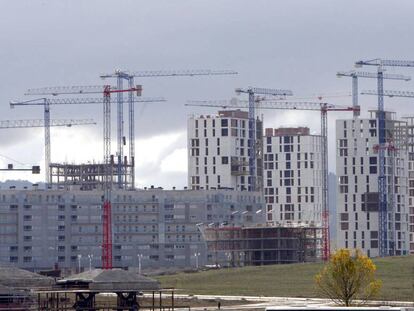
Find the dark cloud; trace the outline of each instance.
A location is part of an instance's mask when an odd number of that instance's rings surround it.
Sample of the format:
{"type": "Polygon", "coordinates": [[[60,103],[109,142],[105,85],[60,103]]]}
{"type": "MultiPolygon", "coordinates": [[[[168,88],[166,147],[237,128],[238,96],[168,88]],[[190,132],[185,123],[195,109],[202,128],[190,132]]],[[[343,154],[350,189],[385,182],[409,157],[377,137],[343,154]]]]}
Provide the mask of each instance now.
{"type": "MultiPolygon", "coordinates": [[[[355,0],[305,0],[281,1],[259,0],[197,1],[185,0],[173,1],[99,0],[81,1],[24,0],[20,1],[1,1],[0,21],[2,49],[0,49],[0,101],[0,119],[41,118],[43,113],[40,107],[17,108],[12,112],[7,105],[10,100],[23,97],[26,88],[57,85],[102,84],[99,74],[112,71],[117,68],[135,70],[160,69],[234,69],[240,72],[239,76],[144,79],[135,82],[144,84],[144,96],[163,96],[169,99],[167,103],[140,104],[137,108],[136,136],[142,138],[185,129],[188,114],[204,110],[191,109],[183,106],[187,99],[218,99],[234,97],[234,87],[256,86],[292,89],[298,96],[319,93],[328,93],[350,90],[350,79],[339,80],[335,76],[336,71],[351,69],[354,61],[363,58],[383,57],[405,59],[412,57],[413,43],[412,38],[414,1],[405,0],[396,2],[376,0],[361,1],[355,0]]],[[[93,118],[101,123],[102,111],[100,106],[86,107],[52,107],[52,118],[93,118]]],[[[11,134],[0,134],[0,146],[25,143],[31,134],[17,130],[11,134]]],[[[410,105],[396,100],[390,104],[403,114],[412,112],[410,105]]],[[[411,89],[412,83],[386,83],[397,89],[411,89]]],[[[375,107],[375,99],[363,98],[363,108],[375,107]]],[[[375,88],[375,81],[361,81],[361,88],[375,88]]],[[[335,99],[335,103],[347,104],[351,98],[335,99]]],[[[97,126],[93,131],[99,136],[103,130],[97,126]]],[[[273,120],[272,115],[265,113],[265,119],[273,120]]],[[[277,123],[264,126],[278,127],[277,123]]]]}

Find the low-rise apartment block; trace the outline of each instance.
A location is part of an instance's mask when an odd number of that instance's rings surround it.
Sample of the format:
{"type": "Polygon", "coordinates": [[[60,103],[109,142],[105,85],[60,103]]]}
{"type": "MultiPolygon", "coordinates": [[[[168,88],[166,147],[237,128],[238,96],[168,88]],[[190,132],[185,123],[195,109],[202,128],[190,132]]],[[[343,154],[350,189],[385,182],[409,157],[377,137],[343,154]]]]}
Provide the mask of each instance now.
{"type": "MultiPolygon", "coordinates": [[[[114,190],[112,198],[113,246],[113,263],[115,267],[138,267],[138,256],[142,256],[142,269],[166,267],[188,267],[195,266],[196,259],[200,265],[212,263],[212,254],[208,253],[197,224],[206,224],[211,226],[253,224],[263,222],[261,194],[256,192],[221,190],[173,190],[150,189],[133,191],[114,190]]],[[[63,269],[74,270],[79,264],[79,260],[82,267],[88,267],[90,259],[92,267],[101,267],[102,241],[102,208],[103,192],[95,190],[88,191],[72,190],[0,190],[0,261],[10,263],[22,268],[38,270],[51,268],[56,263],[63,269]]]]}

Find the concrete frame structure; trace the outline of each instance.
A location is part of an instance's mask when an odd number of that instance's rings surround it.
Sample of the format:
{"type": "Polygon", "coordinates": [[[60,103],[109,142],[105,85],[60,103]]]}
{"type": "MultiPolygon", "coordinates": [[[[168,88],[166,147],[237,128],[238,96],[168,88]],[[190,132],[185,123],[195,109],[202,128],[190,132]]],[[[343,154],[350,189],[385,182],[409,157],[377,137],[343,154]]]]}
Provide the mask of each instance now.
{"type": "Polygon", "coordinates": [[[268,128],[265,130],[264,145],[264,191],[266,206],[267,221],[284,224],[295,223],[312,224],[320,227],[322,224],[322,197],[323,193],[322,148],[322,137],[319,135],[311,135],[308,127],[299,127],[297,128],[282,128],[276,129],[268,128]]]}
{"type": "MultiPolygon", "coordinates": [[[[254,192],[223,190],[172,190],[150,189],[132,191],[114,190],[112,199],[113,239],[113,251],[114,267],[137,267],[141,255],[142,269],[166,267],[188,267],[195,266],[195,253],[200,253],[199,261],[200,265],[211,263],[212,255],[207,253],[205,243],[196,225],[202,223],[217,225],[224,223],[230,223],[235,225],[260,223],[264,222],[262,197],[260,193],[254,192]]],[[[101,267],[102,243],[102,208],[103,192],[98,190],[88,191],[62,189],[58,190],[12,190],[0,190],[0,261],[7,262],[22,268],[36,270],[52,268],[56,262],[63,271],[67,270],[76,271],[78,266],[89,267],[89,254],[92,267],[101,267]]]]}
{"type": "MultiPolygon", "coordinates": [[[[376,111],[370,111],[370,118],[364,119],[342,119],[336,121],[337,159],[336,165],[338,182],[337,207],[337,219],[338,223],[337,234],[338,247],[353,248],[359,248],[371,257],[379,256],[379,247],[378,182],[378,144],[376,111]]],[[[386,153],[386,160],[387,184],[389,188],[388,204],[389,208],[388,216],[389,224],[389,246],[395,249],[395,255],[403,255],[408,253],[408,206],[407,183],[408,160],[406,146],[406,122],[395,119],[395,113],[386,112],[386,134],[389,148],[386,153]]]]}
{"type": "MultiPolygon", "coordinates": [[[[227,110],[223,111],[219,111],[217,115],[191,116],[188,120],[188,185],[189,189],[213,189],[228,188],[236,190],[251,190],[251,178],[249,175],[249,134],[248,113],[240,110],[227,110]]],[[[263,126],[263,122],[259,120],[256,122],[257,138],[257,177],[258,189],[262,190],[263,170],[262,146],[263,126]]]]}
{"type": "Polygon", "coordinates": [[[313,226],[277,226],[269,224],[263,225],[240,227],[222,226],[224,227],[205,227],[201,230],[206,241],[208,250],[214,254],[214,258],[216,266],[229,266],[262,265],[281,264],[305,262],[315,262],[320,260],[321,256],[321,249],[322,241],[321,236],[322,228],[313,226]]]}
{"type": "MultiPolygon", "coordinates": [[[[80,186],[81,190],[99,190],[103,189],[106,170],[105,169],[106,164],[100,163],[68,164],[69,163],[50,163],[50,182],[49,187],[54,188],[60,188],[70,186],[80,186]]],[[[131,173],[134,169],[134,163],[127,163],[127,158],[125,157],[121,167],[121,173],[119,176],[118,171],[119,167],[117,163],[114,163],[113,157],[111,157],[111,169],[108,171],[112,172],[111,178],[112,180],[113,189],[134,189],[134,186],[131,182],[131,173]],[[119,177],[121,178],[121,182],[117,182],[119,177]]]]}

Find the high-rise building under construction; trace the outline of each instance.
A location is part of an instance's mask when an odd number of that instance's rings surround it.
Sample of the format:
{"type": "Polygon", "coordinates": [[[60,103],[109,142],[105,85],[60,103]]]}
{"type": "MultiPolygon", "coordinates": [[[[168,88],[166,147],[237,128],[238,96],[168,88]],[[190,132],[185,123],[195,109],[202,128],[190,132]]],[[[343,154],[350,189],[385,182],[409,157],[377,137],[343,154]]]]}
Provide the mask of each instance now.
{"type": "Polygon", "coordinates": [[[264,144],[264,191],[266,206],[267,221],[272,222],[276,222],[285,224],[290,223],[297,223],[312,224],[321,226],[322,222],[322,213],[323,209],[322,202],[322,182],[323,178],[322,163],[322,139],[320,135],[311,135],[308,127],[299,127],[297,128],[280,128],[276,129],[268,128],[265,131],[264,144]]]}
{"type": "MultiPolygon", "coordinates": [[[[337,209],[338,224],[337,241],[338,247],[353,248],[359,248],[371,257],[379,256],[380,231],[379,220],[379,195],[378,186],[379,166],[378,153],[379,149],[378,138],[378,125],[376,111],[370,111],[370,118],[341,119],[336,121],[336,130],[337,154],[336,169],[338,180],[337,209]]],[[[407,177],[408,167],[408,155],[406,147],[406,121],[397,120],[394,113],[386,112],[386,148],[385,153],[387,196],[387,204],[386,245],[388,255],[402,255],[408,253],[409,245],[407,177]]]]}
{"type": "Polygon", "coordinates": [[[240,110],[228,110],[220,112],[216,115],[209,115],[191,116],[188,120],[188,184],[190,189],[211,189],[230,188],[235,190],[248,191],[253,189],[262,190],[263,170],[262,148],[263,126],[260,120],[256,120],[256,148],[257,152],[256,161],[256,178],[253,179],[249,172],[249,134],[248,113],[240,110]],[[257,183],[256,187],[251,186],[255,179],[257,183]]]}

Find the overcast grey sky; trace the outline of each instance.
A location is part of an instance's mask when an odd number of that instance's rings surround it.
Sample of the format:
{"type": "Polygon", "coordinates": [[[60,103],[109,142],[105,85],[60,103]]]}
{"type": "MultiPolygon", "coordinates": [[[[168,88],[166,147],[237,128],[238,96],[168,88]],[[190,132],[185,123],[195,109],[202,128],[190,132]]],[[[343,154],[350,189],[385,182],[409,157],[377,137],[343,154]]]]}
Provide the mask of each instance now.
{"type": "MultiPolygon", "coordinates": [[[[238,76],[145,79],[136,82],[143,84],[144,96],[165,96],[169,102],[137,106],[137,181],[139,186],[155,185],[169,187],[173,185],[181,187],[186,184],[186,118],[191,113],[215,112],[210,109],[205,110],[183,107],[187,99],[226,99],[234,96],[234,88],[251,86],[292,89],[296,96],[350,92],[351,81],[347,78],[337,79],[335,71],[352,69],[354,61],[367,58],[413,59],[414,1],[310,0],[297,1],[234,0],[184,1],[92,0],[86,1],[64,0],[30,0],[12,1],[0,0],[0,60],[2,69],[0,73],[0,119],[43,118],[42,109],[35,107],[9,109],[9,100],[24,98],[23,94],[27,88],[45,86],[102,84],[99,74],[119,68],[127,70],[168,69],[233,69],[239,72],[238,76]]],[[[86,107],[66,106],[51,108],[52,118],[95,118],[99,125],[93,127],[81,127],[66,129],[52,129],[52,161],[101,161],[101,106],[86,107]]],[[[0,132],[0,154],[28,164],[43,164],[43,133],[41,129],[25,130],[4,130],[0,132]]],[[[314,133],[319,132],[319,115],[277,111],[264,114],[266,127],[308,125],[314,133]]],[[[414,112],[408,100],[389,99],[385,105],[404,114],[414,112]]],[[[413,82],[386,82],[386,86],[395,89],[414,89],[413,82]]],[[[30,178],[33,182],[39,178],[28,175],[2,173],[0,180],[11,178],[30,178]]],[[[375,98],[360,97],[362,109],[375,107],[375,98]]],[[[334,171],[334,135],[330,135],[330,168],[334,171]]],[[[360,81],[360,89],[369,89],[375,87],[375,81],[360,81]]],[[[332,98],[331,103],[350,104],[351,98],[332,98]]],[[[335,114],[330,117],[330,129],[333,134],[334,119],[347,114],[335,114]]],[[[414,75],[414,70],[389,70],[414,75]]],[[[0,157],[0,166],[11,161],[0,157]]]]}

